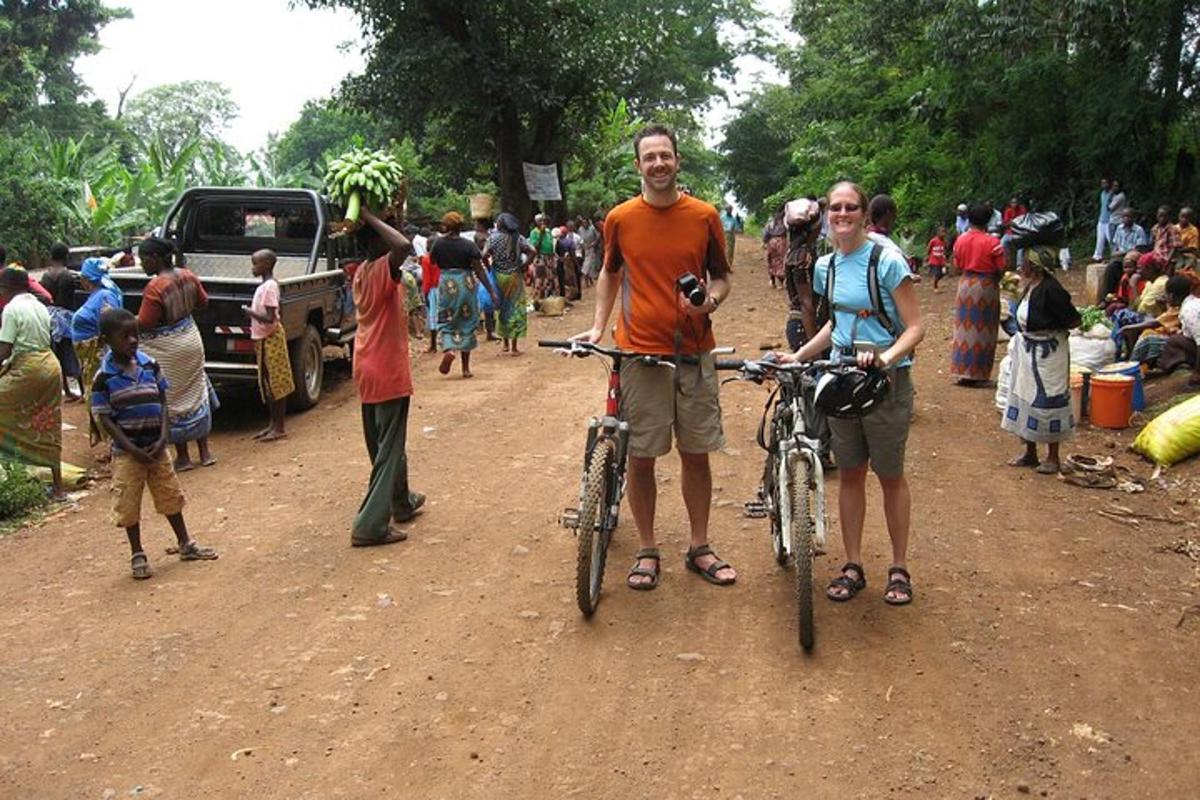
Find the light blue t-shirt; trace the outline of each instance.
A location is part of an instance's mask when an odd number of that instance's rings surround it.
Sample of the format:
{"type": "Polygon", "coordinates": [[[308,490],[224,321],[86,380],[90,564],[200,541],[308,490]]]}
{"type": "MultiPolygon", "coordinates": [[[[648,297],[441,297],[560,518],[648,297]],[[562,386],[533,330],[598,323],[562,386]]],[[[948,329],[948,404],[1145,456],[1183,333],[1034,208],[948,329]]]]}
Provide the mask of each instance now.
{"type": "MultiPolygon", "coordinates": [[[[833,304],[847,308],[873,310],[867,279],[870,255],[875,243],[868,240],[862,247],[848,255],[837,252],[836,256],[833,304]]],[[[896,340],[883,326],[875,315],[860,318],[851,310],[837,310],[833,333],[833,346],[843,351],[852,352],[854,340],[869,341],[884,349],[896,340]]],[[[912,274],[899,249],[884,247],[878,263],[878,277],[884,311],[899,332],[903,327],[892,293],[903,281],[912,279],[912,274]]],[[[814,270],[813,289],[817,294],[825,295],[830,258],[834,253],[819,259],[814,270]]],[[[905,357],[897,366],[909,366],[912,362],[911,357],[905,357]]]]}
{"type": "Polygon", "coordinates": [[[1101,190],[1100,195],[1100,213],[1098,222],[1101,224],[1108,224],[1110,221],[1110,210],[1111,192],[1107,190],[1101,190]]]}

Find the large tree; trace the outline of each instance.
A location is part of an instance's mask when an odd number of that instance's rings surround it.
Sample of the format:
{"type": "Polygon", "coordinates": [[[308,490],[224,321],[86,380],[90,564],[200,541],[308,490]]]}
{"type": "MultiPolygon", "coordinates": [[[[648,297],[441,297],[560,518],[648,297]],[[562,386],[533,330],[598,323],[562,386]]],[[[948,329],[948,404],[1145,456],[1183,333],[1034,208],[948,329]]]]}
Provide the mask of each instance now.
{"type": "Polygon", "coordinates": [[[732,74],[733,47],[719,34],[723,26],[751,24],[756,17],[751,0],[498,0],[486,3],[450,3],[443,0],[306,0],[312,6],[344,6],[357,12],[364,23],[364,42],[369,52],[365,74],[346,83],[347,97],[362,109],[384,114],[399,131],[423,134],[429,125],[454,133],[452,141],[465,160],[460,169],[471,172],[470,158],[494,163],[504,205],[524,216],[532,207],[524,186],[522,162],[551,163],[562,165],[571,154],[578,136],[602,119],[614,96],[626,98],[634,115],[649,118],[676,111],[694,112],[717,92],[716,78],[732,74]]]}
{"type": "Polygon", "coordinates": [[[155,86],[134,96],[127,105],[124,118],[132,133],[145,142],[160,142],[169,157],[176,157],[188,143],[195,141],[222,141],[222,135],[227,127],[239,114],[238,104],[231,99],[229,89],[219,82],[198,80],[155,86]]]}
{"type": "Polygon", "coordinates": [[[897,197],[903,226],[922,229],[948,217],[959,200],[986,199],[1002,202],[1014,193],[1025,193],[1037,207],[1057,210],[1076,223],[1094,222],[1097,183],[1101,174],[1119,175],[1143,211],[1158,202],[1185,200],[1199,188],[1194,170],[1198,113],[1197,53],[1200,34],[1200,0],[1065,0],[1053,4],[1034,0],[914,0],[898,15],[891,0],[795,0],[793,26],[801,42],[781,59],[789,77],[786,103],[767,103],[769,91],[744,106],[742,119],[729,129],[745,142],[766,137],[761,128],[785,134],[789,151],[775,161],[794,172],[782,181],[771,165],[751,159],[730,159],[735,183],[754,186],[777,180],[779,188],[768,201],[823,190],[834,179],[852,176],[872,192],[885,190],[897,197]]]}
{"type": "MultiPolygon", "coordinates": [[[[81,55],[97,52],[99,48],[96,38],[100,29],[113,20],[128,17],[130,12],[121,8],[107,8],[101,0],[4,0],[0,5],[0,129],[36,113],[39,108],[48,106],[58,109],[57,122],[75,132],[71,119],[64,119],[64,110],[77,106],[86,91],[74,68],[75,60],[81,55]]],[[[95,110],[84,106],[85,113],[95,110]]]]}

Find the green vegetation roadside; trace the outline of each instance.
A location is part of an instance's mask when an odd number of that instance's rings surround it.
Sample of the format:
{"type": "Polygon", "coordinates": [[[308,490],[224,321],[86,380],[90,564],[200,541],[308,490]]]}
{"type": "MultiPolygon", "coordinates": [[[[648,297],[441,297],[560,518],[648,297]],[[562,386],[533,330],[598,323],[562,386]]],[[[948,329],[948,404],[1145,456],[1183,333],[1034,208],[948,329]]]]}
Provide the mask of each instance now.
{"type": "Polygon", "coordinates": [[[49,503],[44,485],[21,465],[9,462],[0,464],[0,535],[11,532],[26,525],[41,514],[45,513],[49,503]]]}

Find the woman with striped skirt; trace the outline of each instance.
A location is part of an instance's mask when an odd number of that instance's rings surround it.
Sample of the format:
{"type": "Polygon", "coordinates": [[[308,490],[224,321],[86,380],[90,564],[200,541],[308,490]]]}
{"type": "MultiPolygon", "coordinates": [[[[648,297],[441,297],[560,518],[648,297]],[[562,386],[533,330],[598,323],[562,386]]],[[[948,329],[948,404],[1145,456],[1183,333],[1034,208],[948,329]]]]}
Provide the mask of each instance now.
{"type": "Polygon", "coordinates": [[[1006,259],[1000,240],[985,231],[992,213],[988,204],[975,204],[968,210],[969,230],[956,240],[953,251],[955,263],[961,271],[955,303],[954,333],[951,354],[950,374],[960,385],[983,386],[989,382],[994,364],[999,325],[1000,295],[999,281],[1005,269],[1006,259]]]}

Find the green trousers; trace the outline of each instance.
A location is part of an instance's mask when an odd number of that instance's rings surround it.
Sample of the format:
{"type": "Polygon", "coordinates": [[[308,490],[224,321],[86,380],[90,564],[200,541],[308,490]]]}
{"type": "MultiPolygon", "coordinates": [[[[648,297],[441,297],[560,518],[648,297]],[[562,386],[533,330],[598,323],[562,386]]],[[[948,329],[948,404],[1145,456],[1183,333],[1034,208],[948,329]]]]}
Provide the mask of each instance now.
{"type": "Polygon", "coordinates": [[[407,425],[410,402],[408,396],[381,403],[361,404],[364,437],[372,465],[368,489],[353,524],[353,538],[366,541],[382,539],[387,535],[392,517],[412,514],[413,497],[409,490],[406,448],[407,425]]]}

